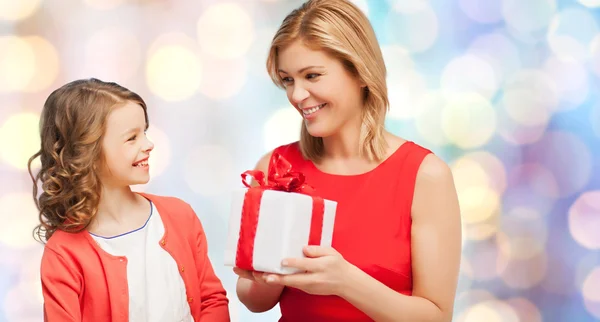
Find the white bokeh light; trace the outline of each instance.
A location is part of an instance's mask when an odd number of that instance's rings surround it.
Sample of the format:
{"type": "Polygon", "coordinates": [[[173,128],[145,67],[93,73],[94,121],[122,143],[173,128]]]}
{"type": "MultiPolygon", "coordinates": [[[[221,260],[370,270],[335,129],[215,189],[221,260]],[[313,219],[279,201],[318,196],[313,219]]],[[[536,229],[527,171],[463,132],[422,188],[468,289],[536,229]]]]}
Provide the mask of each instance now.
{"type": "Polygon", "coordinates": [[[42,1],[40,0],[21,0],[17,1],[11,0],[0,0],[0,20],[4,20],[13,22],[26,19],[35,13],[39,7],[42,1]]]}
{"type": "Polygon", "coordinates": [[[36,58],[34,50],[30,44],[23,38],[10,35],[8,36],[0,36],[0,72],[0,93],[5,92],[21,91],[25,89],[34,77],[36,72],[36,58]]]}
{"type": "MultiPolygon", "coordinates": [[[[39,321],[39,317],[43,315],[43,304],[40,303],[37,296],[41,291],[42,287],[39,277],[34,279],[29,276],[23,276],[21,280],[20,280],[7,290],[6,295],[6,299],[3,305],[4,316],[6,316],[8,322],[32,322],[39,321]]],[[[35,266],[39,267],[39,263],[35,266]]]]}
{"type": "Polygon", "coordinates": [[[151,91],[156,95],[167,101],[181,101],[189,98],[196,93],[200,86],[203,67],[201,62],[197,54],[189,45],[189,39],[183,35],[177,34],[169,34],[161,36],[151,48],[146,67],[146,80],[151,91]],[[163,41],[171,44],[159,45],[163,41]]]}
{"type": "Polygon", "coordinates": [[[569,230],[573,238],[581,245],[589,249],[600,249],[600,234],[598,233],[600,225],[600,202],[600,190],[595,191],[588,191],[579,196],[572,206],[570,207],[568,215],[569,221],[569,230]]]}
{"type": "Polygon", "coordinates": [[[158,176],[167,168],[170,162],[171,154],[171,144],[169,139],[166,133],[160,129],[153,125],[148,128],[147,136],[154,144],[154,148],[151,153],[151,157],[149,161],[150,167],[150,174],[151,178],[158,176]]]}
{"type": "Polygon", "coordinates": [[[126,1],[124,0],[84,0],[84,2],[92,8],[98,10],[110,10],[116,8],[121,5],[126,1]]]}
{"type": "Polygon", "coordinates": [[[250,75],[262,79],[270,80],[270,77],[266,68],[266,59],[268,55],[272,39],[276,32],[277,28],[267,27],[257,28],[256,33],[256,38],[249,49],[247,54],[245,55],[248,68],[250,75]]]}
{"type": "Polygon", "coordinates": [[[511,258],[505,256],[501,257],[507,262],[502,263],[498,270],[504,283],[511,288],[524,290],[532,288],[539,284],[543,280],[546,275],[548,267],[548,260],[546,252],[538,252],[535,256],[523,259],[511,258]]]}
{"type": "Polygon", "coordinates": [[[27,86],[23,88],[23,92],[38,92],[47,89],[56,79],[59,73],[60,67],[59,56],[57,50],[47,39],[37,36],[31,36],[23,38],[29,45],[34,53],[34,67],[36,71],[28,82],[27,86]]]}
{"type": "Polygon", "coordinates": [[[40,149],[39,120],[39,115],[28,113],[16,114],[7,118],[5,122],[0,129],[0,157],[6,162],[17,169],[22,170],[27,169],[27,163],[30,157],[40,149]]]}
{"type": "Polygon", "coordinates": [[[447,100],[441,92],[429,92],[422,97],[414,106],[415,116],[415,124],[417,131],[422,138],[431,145],[440,146],[447,145],[449,141],[443,130],[442,123],[442,112],[447,103],[447,100]]]}
{"type": "Polygon", "coordinates": [[[501,160],[496,156],[486,151],[477,151],[466,153],[452,163],[451,166],[454,177],[455,184],[458,190],[472,186],[482,186],[489,187],[500,194],[504,192],[507,184],[506,171],[505,167],[501,160]]]}
{"type": "Polygon", "coordinates": [[[459,320],[465,322],[480,322],[484,321],[489,322],[520,322],[516,311],[508,304],[499,300],[492,300],[479,303],[469,308],[459,320]]]}
{"type": "Polygon", "coordinates": [[[574,280],[571,277],[570,282],[572,283],[572,287],[579,289],[583,288],[585,282],[591,272],[595,269],[600,266],[600,256],[597,256],[596,252],[592,251],[593,252],[586,252],[585,256],[580,259],[575,269],[574,280]]]}
{"type": "MultiPolygon", "coordinates": [[[[507,142],[514,145],[522,145],[534,143],[540,140],[543,136],[548,126],[548,122],[538,125],[528,126],[516,121],[513,116],[508,114],[508,108],[502,108],[497,110],[498,120],[498,134],[507,142]]],[[[522,113],[518,111],[517,115],[521,115],[522,113]]],[[[536,119],[539,119],[539,115],[536,115],[536,119]]],[[[531,106],[526,109],[530,110],[531,106]]],[[[542,116],[546,116],[545,112],[542,116]]]]}
{"type": "Polygon", "coordinates": [[[588,56],[588,48],[593,38],[598,34],[599,28],[596,19],[591,11],[578,8],[567,8],[554,16],[549,29],[547,39],[549,45],[552,51],[562,60],[572,60],[583,62],[588,56]]]}
{"type": "Polygon", "coordinates": [[[587,7],[592,8],[596,8],[600,7],[600,0],[578,0],[579,3],[587,7]]]}
{"type": "Polygon", "coordinates": [[[476,281],[491,281],[497,279],[502,268],[506,266],[506,261],[503,257],[503,255],[498,248],[493,237],[488,239],[475,241],[469,244],[470,251],[466,255],[470,260],[472,268],[472,278],[476,281]]]}
{"type": "Polygon", "coordinates": [[[542,315],[539,309],[536,305],[526,298],[522,297],[518,297],[516,298],[512,298],[505,301],[508,304],[514,309],[518,316],[520,322],[543,322],[542,315]]]}
{"type": "Polygon", "coordinates": [[[33,236],[33,229],[39,222],[38,211],[35,205],[32,194],[28,193],[21,192],[17,193],[10,193],[3,195],[0,199],[0,219],[6,222],[10,222],[10,225],[0,225],[0,242],[14,248],[24,248],[32,246],[37,243],[33,236]]]}
{"type": "Polygon", "coordinates": [[[392,45],[383,47],[382,51],[388,72],[387,76],[388,96],[390,103],[389,117],[395,119],[409,119],[414,117],[417,112],[416,104],[426,93],[427,86],[424,78],[415,70],[413,61],[411,60],[409,52],[405,49],[399,46],[392,45]]]}
{"type": "Polygon", "coordinates": [[[592,128],[596,136],[600,138],[600,103],[598,103],[593,106],[589,114],[592,128]]]}
{"type": "Polygon", "coordinates": [[[557,9],[557,5],[556,0],[530,0],[526,1],[518,0],[502,0],[502,12],[504,19],[513,32],[521,36],[532,36],[548,27],[557,9]]]}
{"type": "Polygon", "coordinates": [[[240,57],[246,54],[255,38],[254,25],[252,19],[246,11],[240,6],[233,2],[221,2],[223,3],[213,4],[204,11],[198,21],[197,26],[198,40],[203,51],[221,59],[231,59],[240,57]]]}
{"type": "Polygon", "coordinates": [[[600,77],[600,34],[598,34],[592,41],[589,48],[590,54],[590,62],[592,71],[596,74],[596,76],[600,77]]]}
{"type": "Polygon", "coordinates": [[[476,186],[489,187],[491,180],[488,173],[481,164],[465,156],[453,162],[451,166],[455,184],[457,191],[461,191],[476,186]]]}
{"type": "MultiPolygon", "coordinates": [[[[437,15],[427,2],[423,7],[419,6],[409,12],[403,12],[395,10],[389,11],[385,20],[387,31],[394,42],[412,52],[423,52],[429,49],[435,42],[438,37],[439,31],[439,24],[437,15]],[[415,37],[414,30],[419,30],[419,36],[415,37]]],[[[413,3],[416,2],[412,0],[405,3],[413,3]]]]}
{"type": "Polygon", "coordinates": [[[582,294],[584,298],[584,303],[587,311],[595,317],[600,319],[600,290],[597,285],[600,285],[600,266],[590,272],[583,283],[582,290],[582,294]]]}
{"type": "Polygon", "coordinates": [[[455,98],[449,101],[442,113],[442,127],[450,142],[461,148],[465,149],[481,147],[489,141],[496,130],[496,117],[495,112],[489,101],[480,95],[474,93],[470,93],[455,98]]]}
{"type": "Polygon", "coordinates": [[[500,205],[500,197],[497,192],[488,187],[482,186],[473,186],[460,190],[459,201],[462,218],[466,224],[475,224],[483,222],[498,216],[500,205]]]}
{"type": "Polygon", "coordinates": [[[459,0],[460,7],[465,14],[471,19],[477,22],[486,24],[491,23],[496,23],[502,21],[501,1],[490,1],[468,0],[459,0]]]}
{"type": "Polygon", "coordinates": [[[487,99],[492,98],[498,89],[498,82],[493,68],[483,59],[473,54],[468,54],[454,58],[444,69],[441,76],[441,86],[445,94],[450,97],[463,95],[469,93],[477,93],[487,99]]]}
{"type": "Polygon", "coordinates": [[[398,12],[410,14],[418,12],[427,9],[429,6],[429,0],[386,0],[392,9],[398,12]]]}
{"type": "Polygon", "coordinates": [[[216,145],[204,145],[191,149],[184,162],[183,168],[185,180],[190,188],[195,192],[205,197],[209,197],[221,195],[227,192],[231,187],[231,179],[238,176],[233,175],[233,160],[231,154],[224,147],[216,145]]]}
{"type": "Polygon", "coordinates": [[[459,293],[456,297],[455,306],[456,311],[454,316],[458,322],[464,322],[465,314],[470,308],[480,303],[496,300],[497,299],[494,294],[487,290],[473,288],[459,293]]]}
{"type": "Polygon", "coordinates": [[[569,110],[577,107],[583,103],[588,97],[590,89],[587,73],[588,73],[584,66],[576,61],[565,61],[551,56],[544,65],[544,70],[555,83],[558,96],[563,104],[558,105],[558,109],[562,111],[569,110]]]}
{"type": "Polygon", "coordinates": [[[214,100],[223,100],[234,96],[242,90],[248,78],[248,67],[245,59],[243,58],[224,60],[217,59],[210,57],[204,57],[203,62],[204,63],[202,79],[200,86],[200,90],[202,94],[214,100]]]}
{"type": "Polygon", "coordinates": [[[545,72],[538,70],[523,69],[513,76],[506,84],[501,104],[512,119],[520,125],[529,126],[545,126],[554,112],[559,106],[559,102],[557,90],[557,86],[553,79],[545,72]]]}
{"type": "Polygon", "coordinates": [[[303,121],[297,110],[291,106],[281,108],[275,111],[264,126],[263,134],[264,142],[264,148],[266,151],[270,151],[281,145],[286,144],[299,140],[301,127],[303,121]]]}
{"type": "Polygon", "coordinates": [[[43,315],[43,305],[44,301],[40,276],[40,264],[44,246],[39,243],[35,245],[22,250],[16,257],[18,264],[18,278],[14,280],[5,300],[3,310],[4,315],[9,322],[34,321],[39,321],[39,317],[43,315]]]}
{"type": "Polygon", "coordinates": [[[483,222],[470,224],[466,225],[463,229],[465,235],[463,239],[471,241],[478,241],[487,240],[491,238],[497,234],[499,229],[497,221],[498,221],[499,210],[492,216],[488,217],[488,219],[483,222]]]}
{"type": "Polygon", "coordinates": [[[506,258],[513,259],[529,259],[539,254],[544,251],[548,234],[547,228],[542,215],[535,210],[522,207],[518,207],[500,217],[502,233],[498,235],[497,241],[499,248],[506,258]]]}
{"type": "Polygon", "coordinates": [[[483,240],[488,238],[495,234],[498,230],[498,217],[500,210],[500,197],[506,186],[506,172],[501,162],[488,152],[480,151],[466,154],[450,164],[453,175],[461,209],[461,214],[464,233],[462,237],[466,240],[483,240]]]}
{"type": "Polygon", "coordinates": [[[467,53],[475,55],[476,57],[485,61],[493,68],[496,82],[498,86],[508,79],[514,76],[514,74],[520,70],[521,66],[521,60],[518,45],[509,37],[501,32],[494,32],[482,35],[474,39],[469,46],[467,53]]]}
{"type": "Polygon", "coordinates": [[[137,73],[140,67],[142,56],[142,51],[139,39],[131,30],[117,27],[109,27],[99,30],[90,36],[85,45],[83,64],[83,68],[84,74],[91,75],[100,79],[107,79],[123,81],[131,78],[137,73]]]}
{"type": "Polygon", "coordinates": [[[591,271],[584,281],[582,287],[582,293],[585,298],[591,301],[600,302],[600,289],[596,286],[600,285],[600,266],[591,271]]]}

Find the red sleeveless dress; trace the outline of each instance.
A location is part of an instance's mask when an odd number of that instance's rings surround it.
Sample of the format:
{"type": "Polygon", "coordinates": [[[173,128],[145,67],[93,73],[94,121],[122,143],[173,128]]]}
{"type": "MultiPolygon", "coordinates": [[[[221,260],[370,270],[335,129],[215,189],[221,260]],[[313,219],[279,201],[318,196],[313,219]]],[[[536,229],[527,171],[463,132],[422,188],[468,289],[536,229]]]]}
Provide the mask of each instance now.
{"type": "MultiPolygon", "coordinates": [[[[411,246],[411,208],[417,172],[424,158],[430,151],[412,142],[408,141],[402,145],[389,157],[374,169],[366,173],[357,175],[337,175],[325,173],[317,169],[311,161],[303,159],[297,142],[279,147],[274,150],[288,160],[296,171],[304,172],[308,184],[314,187],[321,197],[338,202],[334,228],[332,245],[346,260],[397,292],[407,295],[412,295],[411,246]]],[[[336,321],[373,321],[369,317],[340,297],[334,296],[315,296],[287,286],[280,297],[281,322],[336,321]]]]}

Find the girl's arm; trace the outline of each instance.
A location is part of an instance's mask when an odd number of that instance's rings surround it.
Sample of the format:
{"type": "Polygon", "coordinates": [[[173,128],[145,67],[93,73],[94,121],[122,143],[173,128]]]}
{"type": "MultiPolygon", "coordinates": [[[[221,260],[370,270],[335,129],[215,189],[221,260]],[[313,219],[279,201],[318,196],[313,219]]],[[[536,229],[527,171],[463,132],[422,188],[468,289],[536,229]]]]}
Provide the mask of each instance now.
{"type": "Polygon", "coordinates": [[[55,322],[53,321],[77,322],[81,322],[81,309],[79,299],[79,295],[82,291],[83,279],[80,273],[63,257],[57,252],[46,245],[42,258],[41,265],[41,274],[42,290],[44,301],[44,321],[55,322]]]}

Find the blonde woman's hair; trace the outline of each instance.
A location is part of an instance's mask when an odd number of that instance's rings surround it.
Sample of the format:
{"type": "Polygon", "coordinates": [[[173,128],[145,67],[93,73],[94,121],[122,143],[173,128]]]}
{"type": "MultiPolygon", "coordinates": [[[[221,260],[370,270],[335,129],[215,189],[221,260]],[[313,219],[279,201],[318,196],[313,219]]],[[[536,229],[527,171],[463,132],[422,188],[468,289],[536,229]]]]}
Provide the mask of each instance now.
{"type": "MultiPolygon", "coordinates": [[[[278,57],[279,51],[297,40],[302,40],[305,45],[313,49],[323,50],[334,57],[340,60],[348,71],[366,85],[364,89],[363,112],[359,151],[370,160],[380,160],[384,158],[387,145],[384,136],[384,125],[385,115],[389,107],[386,79],[386,69],[381,51],[373,29],[367,18],[361,10],[348,0],[310,0],[291,12],[283,21],[272,41],[267,61],[267,69],[274,83],[281,88],[285,87],[278,73],[278,57]]],[[[322,138],[310,136],[303,121],[301,131],[300,148],[305,159],[316,161],[321,158],[324,152],[323,142],[322,138]]]]}

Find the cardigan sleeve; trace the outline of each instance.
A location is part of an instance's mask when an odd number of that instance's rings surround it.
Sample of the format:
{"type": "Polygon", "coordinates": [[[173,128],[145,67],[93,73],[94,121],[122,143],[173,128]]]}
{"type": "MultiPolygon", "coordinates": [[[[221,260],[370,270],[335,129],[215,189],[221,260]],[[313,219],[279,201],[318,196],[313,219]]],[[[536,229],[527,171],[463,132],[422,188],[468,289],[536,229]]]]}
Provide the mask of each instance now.
{"type": "Polygon", "coordinates": [[[46,245],[42,258],[41,265],[41,274],[42,290],[44,302],[44,321],[51,322],[67,322],[76,321],[78,322],[82,320],[79,297],[82,290],[83,280],[81,274],[77,272],[67,260],[56,251],[46,245]]]}

